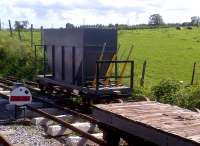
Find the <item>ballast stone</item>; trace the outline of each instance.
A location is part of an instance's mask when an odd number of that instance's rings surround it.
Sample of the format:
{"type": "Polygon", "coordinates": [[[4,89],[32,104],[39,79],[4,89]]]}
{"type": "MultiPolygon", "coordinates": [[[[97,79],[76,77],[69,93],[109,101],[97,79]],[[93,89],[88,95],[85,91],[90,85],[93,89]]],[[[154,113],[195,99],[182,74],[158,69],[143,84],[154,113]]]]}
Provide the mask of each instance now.
{"type": "Polygon", "coordinates": [[[8,104],[4,107],[6,107],[6,110],[10,111],[14,111],[15,109],[15,105],[11,104],[8,104]]]}
{"type": "Polygon", "coordinates": [[[0,99],[0,105],[5,105],[9,103],[8,100],[4,99],[0,99]]]}
{"type": "Polygon", "coordinates": [[[30,106],[34,108],[41,108],[45,105],[43,103],[39,102],[32,102],[31,104],[27,104],[30,106]]]}

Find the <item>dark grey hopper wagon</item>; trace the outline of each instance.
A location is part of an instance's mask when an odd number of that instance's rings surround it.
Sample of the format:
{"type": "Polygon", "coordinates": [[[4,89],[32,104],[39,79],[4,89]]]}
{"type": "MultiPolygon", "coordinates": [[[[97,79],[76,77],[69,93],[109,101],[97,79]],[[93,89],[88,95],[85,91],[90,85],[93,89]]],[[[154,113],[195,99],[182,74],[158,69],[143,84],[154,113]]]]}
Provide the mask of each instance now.
{"type": "MultiPolygon", "coordinates": [[[[41,88],[45,87],[56,86],[54,85],[63,87],[72,91],[75,89],[84,94],[89,95],[88,97],[101,97],[115,94],[119,94],[119,96],[124,96],[122,95],[130,96],[131,92],[131,88],[126,86],[117,86],[113,85],[106,88],[100,84],[98,86],[98,88],[90,85],[96,79],[98,83],[99,83],[101,79],[104,78],[109,65],[113,57],[117,50],[117,29],[99,28],[73,28],[71,29],[45,29],[43,33],[44,47],[46,51],[47,57],[47,62],[46,68],[50,68],[51,72],[50,76],[45,74],[42,76],[38,76],[38,81],[41,88]],[[105,44],[105,50],[103,53],[103,60],[106,62],[97,62],[102,52],[102,49],[105,44]],[[97,68],[97,64],[99,66],[97,70],[97,68]]],[[[114,62],[116,67],[118,63],[125,63],[123,62],[114,62]]],[[[128,61],[128,63],[132,64],[133,69],[133,62],[128,61]]]]}

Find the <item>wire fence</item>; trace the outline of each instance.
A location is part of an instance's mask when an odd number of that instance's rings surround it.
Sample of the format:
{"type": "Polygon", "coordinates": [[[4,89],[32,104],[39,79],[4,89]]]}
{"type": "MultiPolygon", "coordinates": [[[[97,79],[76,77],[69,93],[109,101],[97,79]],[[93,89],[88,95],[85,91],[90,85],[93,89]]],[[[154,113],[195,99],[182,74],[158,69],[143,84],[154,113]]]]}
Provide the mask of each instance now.
{"type": "Polygon", "coordinates": [[[42,34],[43,30],[43,26],[40,27],[40,29],[36,28],[35,29],[33,24],[28,25],[27,28],[21,29],[15,27],[14,25],[14,21],[8,20],[7,22],[0,20],[0,31],[14,38],[16,38],[25,43],[29,43],[32,48],[33,48],[34,45],[42,44],[43,40],[42,41],[43,37],[42,34]]]}
{"type": "Polygon", "coordinates": [[[138,87],[151,87],[158,84],[160,81],[169,79],[170,80],[175,80],[179,81],[184,84],[189,85],[200,85],[200,62],[193,62],[195,63],[188,62],[188,65],[187,63],[183,69],[182,65],[179,63],[175,64],[177,65],[171,64],[162,64],[162,67],[159,66],[157,67],[153,64],[148,60],[144,60],[143,62],[138,63],[136,59],[135,61],[134,72],[134,85],[138,87]]]}

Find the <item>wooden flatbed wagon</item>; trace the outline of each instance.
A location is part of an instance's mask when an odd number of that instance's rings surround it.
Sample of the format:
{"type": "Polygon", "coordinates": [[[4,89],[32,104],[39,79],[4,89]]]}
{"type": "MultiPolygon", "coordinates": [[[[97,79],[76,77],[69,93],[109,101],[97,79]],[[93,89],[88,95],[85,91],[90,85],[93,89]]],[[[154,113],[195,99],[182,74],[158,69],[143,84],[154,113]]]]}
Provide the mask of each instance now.
{"type": "Polygon", "coordinates": [[[119,141],[120,136],[121,137],[127,140],[130,145],[149,145],[172,146],[200,146],[200,114],[189,110],[167,104],[164,104],[152,101],[146,101],[144,102],[135,102],[111,104],[103,105],[104,104],[95,105],[93,108],[93,115],[104,124],[109,125],[109,127],[101,127],[104,131],[104,138],[111,142],[109,143],[116,146],[119,141]]]}

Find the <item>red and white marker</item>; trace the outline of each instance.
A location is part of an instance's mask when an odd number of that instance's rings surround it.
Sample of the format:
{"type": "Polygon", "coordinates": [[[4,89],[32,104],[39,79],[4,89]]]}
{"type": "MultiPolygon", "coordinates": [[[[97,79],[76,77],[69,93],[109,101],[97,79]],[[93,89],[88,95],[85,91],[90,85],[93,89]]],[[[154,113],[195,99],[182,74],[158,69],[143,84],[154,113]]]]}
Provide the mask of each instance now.
{"type": "Polygon", "coordinates": [[[25,87],[21,86],[16,88],[10,93],[10,95],[9,100],[10,104],[14,104],[20,106],[27,104],[30,104],[32,101],[32,96],[30,90],[25,87]]]}

